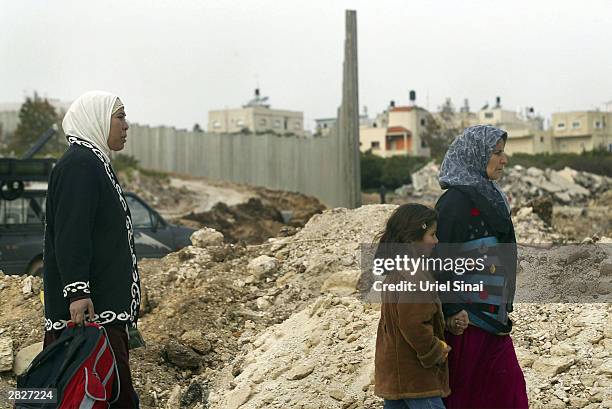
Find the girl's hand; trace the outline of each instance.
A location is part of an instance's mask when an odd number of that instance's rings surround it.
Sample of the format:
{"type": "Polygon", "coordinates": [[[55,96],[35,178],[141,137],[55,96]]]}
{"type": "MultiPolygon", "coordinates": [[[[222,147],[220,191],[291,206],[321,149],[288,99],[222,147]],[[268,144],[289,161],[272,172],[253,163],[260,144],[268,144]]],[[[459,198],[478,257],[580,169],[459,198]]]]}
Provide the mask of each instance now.
{"type": "Polygon", "coordinates": [[[441,365],[447,360],[448,356],[449,353],[452,348],[447,344],[443,341],[441,341],[444,345],[443,355],[441,359],[436,363],[439,365],[441,365]]]}

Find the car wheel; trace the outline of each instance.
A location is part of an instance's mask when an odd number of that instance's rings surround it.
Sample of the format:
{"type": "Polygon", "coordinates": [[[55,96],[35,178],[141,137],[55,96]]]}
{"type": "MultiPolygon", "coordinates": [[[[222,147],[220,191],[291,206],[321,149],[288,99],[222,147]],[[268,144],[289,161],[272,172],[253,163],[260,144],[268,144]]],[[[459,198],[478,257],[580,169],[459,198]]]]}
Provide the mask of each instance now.
{"type": "Polygon", "coordinates": [[[27,274],[33,276],[42,277],[43,273],[43,260],[41,259],[37,259],[32,262],[31,263],[27,271],[27,274]]]}

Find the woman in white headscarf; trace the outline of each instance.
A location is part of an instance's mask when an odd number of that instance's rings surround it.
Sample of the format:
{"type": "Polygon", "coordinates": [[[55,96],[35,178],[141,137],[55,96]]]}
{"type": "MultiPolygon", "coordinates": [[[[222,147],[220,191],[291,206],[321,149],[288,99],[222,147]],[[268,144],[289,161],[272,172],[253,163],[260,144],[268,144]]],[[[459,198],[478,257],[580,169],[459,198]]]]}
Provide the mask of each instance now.
{"type": "Polygon", "coordinates": [[[140,302],[140,285],[130,212],[122,190],[110,162],[110,152],[122,150],[126,142],[128,126],[124,106],[117,96],[103,91],[93,91],[82,95],[73,102],[65,116],[62,125],[70,146],[54,168],[50,176],[47,197],[44,263],[45,310],[45,346],[56,340],[69,321],[80,324],[87,320],[104,325],[115,354],[120,375],[121,394],[112,407],[138,407],[138,397],[132,386],[129,364],[128,346],[132,335],[137,335],[136,328],[140,302]]]}

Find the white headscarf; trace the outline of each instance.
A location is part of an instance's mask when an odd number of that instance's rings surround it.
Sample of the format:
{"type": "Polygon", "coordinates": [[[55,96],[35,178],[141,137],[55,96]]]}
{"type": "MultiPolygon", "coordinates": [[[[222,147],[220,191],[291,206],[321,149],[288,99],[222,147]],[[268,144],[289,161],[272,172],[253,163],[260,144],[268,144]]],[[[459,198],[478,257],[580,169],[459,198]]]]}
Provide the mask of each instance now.
{"type": "Polygon", "coordinates": [[[110,93],[102,91],[90,91],[77,98],[70,106],[63,120],[62,125],[64,132],[67,136],[75,136],[83,139],[91,143],[103,153],[108,161],[110,159],[110,150],[108,143],[112,113],[117,111],[122,105],[117,105],[118,97],[110,93]]]}

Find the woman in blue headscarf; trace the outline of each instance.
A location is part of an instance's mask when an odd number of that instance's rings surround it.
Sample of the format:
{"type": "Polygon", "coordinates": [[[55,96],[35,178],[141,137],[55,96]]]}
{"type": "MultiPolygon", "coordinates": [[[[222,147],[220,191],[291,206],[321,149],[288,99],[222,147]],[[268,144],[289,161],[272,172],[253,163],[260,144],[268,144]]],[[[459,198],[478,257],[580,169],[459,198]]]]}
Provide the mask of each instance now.
{"type": "Polygon", "coordinates": [[[485,288],[479,292],[470,292],[441,294],[447,331],[446,338],[452,349],[449,355],[449,379],[451,394],[445,401],[447,408],[528,408],[525,380],[517,359],[510,335],[512,323],[508,316],[512,309],[515,287],[516,265],[516,241],[508,199],[496,182],[502,176],[504,167],[509,162],[504,152],[507,135],[506,131],[490,126],[478,125],[465,129],[464,133],[456,138],[447,151],[440,170],[439,183],[446,191],[435,204],[439,215],[437,235],[441,244],[440,249],[455,257],[478,251],[487,255],[486,268],[473,274],[451,273],[442,279],[483,282],[485,288]]]}

